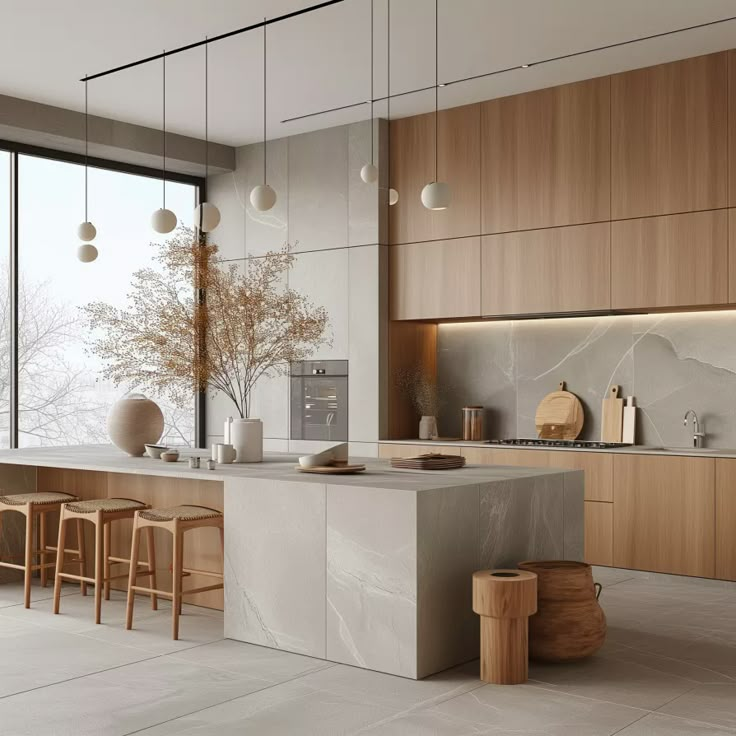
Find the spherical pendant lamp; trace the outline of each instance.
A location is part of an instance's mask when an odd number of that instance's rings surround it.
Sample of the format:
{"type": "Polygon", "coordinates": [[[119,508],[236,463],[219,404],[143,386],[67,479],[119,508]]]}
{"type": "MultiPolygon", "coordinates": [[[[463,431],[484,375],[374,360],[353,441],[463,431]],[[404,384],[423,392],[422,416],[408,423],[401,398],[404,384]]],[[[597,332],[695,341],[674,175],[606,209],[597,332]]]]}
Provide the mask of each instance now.
{"type": "Polygon", "coordinates": [[[360,175],[363,182],[369,184],[375,183],[378,178],[378,169],[373,163],[375,158],[374,135],[374,2],[371,0],[370,7],[370,78],[370,123],[371,145],[371,160],[361,168],[360,175]]]}
{"type": "Polygon", "coordinates": [[[431,182],[422,189],[421,196],[421,201],[425,208],[432,210],[442,210],[447,209],[450,203],[450,190],[448,184],[443,182],[431,182]]]}
{"type": "Polygon", "coordinates": [[[82,243],[77,249],[77,259],[83,263],[89,263],[95,261],[98,256],[98,250],[92,243],[82,243]]]}
{"type": "Polygon", "coordinates": [[[214,230],[220,224],[221,216],[219,209],[213,204],[208,202],[204,202],[195,208],[194,215],[194,222],[196,227],[202,232],[208,233],[214,230]]]}
{"type": "Polygon", "coordinates": [[[160,208],[151,215],[151,225],[154,231],[161,234],[166,234],[171,232],[176,228],[177,222],[177,218],[174,212],[165,208],[160,208]]]}
{"type": "Polygon", "coordinates": [[[377,181],[378,177],[378,170],[376,166],[370,163],[363,166],[360,173],[361,179],[366,183],[373,183],[377,181]]]}
{"type": "Polygon", "coordinates": [[[397,190],[393,188],[389,188],[389,197],[388,202],[390,206],[397,204],[399,199],[399,194],[397,190]]]}
{"type": "Polygon", "coordinates": [[[89,243],[96,237],[97,231],[93,223],[89,222],[88,211],[88,99],[88,84],[86,78],[84,82],[85,100],[85,109],[84,113],[85,129],[85,151],[84,174],[84,199],[85,221],[80,224],[77,229],[78,238],[84,243],[77,248],[77,256],[80,261],[85,263],[94,261],[97,257],[98,253],[97,248],[89,243]]]}
{"type": "Polygon", "coordinates": [[[95,239],[97,233],[96,228],[91,222],[85,221],[78,226],[78,230],[77,232],[79,240],[85,242],[89,242],[95,239]]]}
{"type": "Polygon", "coordinates": [[[166,208],[166,93],[166,53],[164,49],[162,56],[162,166],[162,207],[153,212],[151,219],[151,225],[154,231],[161,234],[166,234],[171,232],[177,227],[177,218],[174,212],[166,208]]]}

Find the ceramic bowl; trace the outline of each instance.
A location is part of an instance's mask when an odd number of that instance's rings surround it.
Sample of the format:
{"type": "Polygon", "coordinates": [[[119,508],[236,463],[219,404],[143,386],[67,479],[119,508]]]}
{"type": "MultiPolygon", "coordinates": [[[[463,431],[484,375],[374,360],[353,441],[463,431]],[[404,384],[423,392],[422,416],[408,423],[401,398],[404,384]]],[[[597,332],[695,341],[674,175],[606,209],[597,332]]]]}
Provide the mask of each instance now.
{"type": "Polygon", "coordinates": [[[329,466],[334,461],[334,453],[332,449],[329,449],[315,454],[303,456],[299,458],[299,463],[301,467],[306,468],[329,466]]]}
{"type": "Polygon", "coordinates": [[[179,454],[178,450],[174,449],[170,449],[165,451],[160,454],[160,459],[166,462],[177,462],[179,458],[179,454]]]}
{"type": "Polygon", "coordinates": [[[162,453],[169,449],[165,446],[152,444],[146,444],[145,446],[146,452],[149,457],[156,459],[160,459],[162,453]]]}

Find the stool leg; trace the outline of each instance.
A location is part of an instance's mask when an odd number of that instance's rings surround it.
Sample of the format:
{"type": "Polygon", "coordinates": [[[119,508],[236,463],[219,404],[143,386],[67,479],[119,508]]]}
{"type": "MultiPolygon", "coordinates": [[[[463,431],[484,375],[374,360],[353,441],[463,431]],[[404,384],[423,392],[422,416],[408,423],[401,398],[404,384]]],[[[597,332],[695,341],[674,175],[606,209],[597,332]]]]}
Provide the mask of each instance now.
{"type": "MultiPolygon", "coordinates": [[[[80,577],[86,577],[86,550],[83,520],[78,518],[76,521],[77,541],[77,547],[79,551],[79,573],[80,577]]],[[[87,596],[87,585],[86,581],[80,581],[80,586],[81,596],[87,596]]]]}
{"type": "Polygon", "coordinates": [[[179,621],[181,601],[182,571],[182,564],[183,556],[182,552],[183,542],[183,535],[179,528],[178,521],[175,520],[173,534],[173,554],[172,577],[172,639],[178,640],[179,636],[179,621]]]}
{"type": "Polygon", "coordinates": [[[60,603],[62,579],[60,575],[63,570],[67,520],[64,517],[64,511],[62,507],[59,522],[59,526],[55,575],[54,589],[53,610],[54,614],[58,614],[60,609],[60,603]]]}
{"type": "Polygon", "coordinates": [[[111,523],[107,521],[104,525],[104,596],[105,600],[110,600],[110,584],[111,566],[109,558],[111,553],[111,523]]]}
{"type": "Polygon", "coordinates": [[[40,572],[41,584],[43,588],[47,588],[47,570],[45,565],[47,560],[46,545],[46,512],[41,511],[39,515],[39,552],[41,568],[40,572]]]}
{"type": "Polygon", "coordinates": [[[131,544],[129,576],[126,611],[126,630],[132,629],[135,597],[135,592],[132,587],[136,584],[136,577],[138,564],[140,535],[141,530],[138,525],[138,513],[137,511],[134,518],[131,544]]]}
{"type": "Polygon", "coordinates": [[[104,525],[101,512],[97,511],[95,515],[95,596],[95,624],[101,624],[101,608],[103,589],[104,566],[103,562],[104,548],[104,525]]]}
{"type": "MultiPolygon", "coordinates": [[[[149,587],[157,590],[156,565],[154,534],[154,530],[151,525],[146,528],[147,568],[151,573],[148,577],[149,581],[149,587]]],[[[157,598],[157,594],[151,593],[151,602],[152,610],[158,611],[157,598]]]]}
{"type": "Polygon", "coordinates": [[[27,503],[25,512],[26,516],[26,527],[25,550],[24,560],[25,564],[24,585],[24,605],[26,609],[30,608],[31,598],[31,582],[33,558],[33,514],[31,505],[27,503]]]}

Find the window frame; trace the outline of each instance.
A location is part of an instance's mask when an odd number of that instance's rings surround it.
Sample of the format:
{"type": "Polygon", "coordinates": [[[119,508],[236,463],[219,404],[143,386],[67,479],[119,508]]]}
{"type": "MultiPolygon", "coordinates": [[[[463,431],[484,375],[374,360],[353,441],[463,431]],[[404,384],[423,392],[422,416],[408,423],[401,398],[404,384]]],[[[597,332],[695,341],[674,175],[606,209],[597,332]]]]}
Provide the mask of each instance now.
{"type": "MultiPolygon", "coordinates": [[[[86,163],[88,167],[141,176],[161,180],[163,173],[161,169],[122,162],[80,154],[0,139],[0,150],[10,154],[10,226],[9,249],[10,341],[10,381],[9,449],[17,449],[19,440],[18,341],[18,290],[19,284],[18,255],[19,238],[18,217],[21,205],[18,195],[19,156],[23,155],[82,165],[86,163]]],[[[195,442],[198,447],[206,447],[206,392],[201,391],[194,393],[195,407],[195,442]]],[[[195,205],[206,200],[206,178],[166,170],[166,180],[192,185],[195,191],[195,205]]]]}

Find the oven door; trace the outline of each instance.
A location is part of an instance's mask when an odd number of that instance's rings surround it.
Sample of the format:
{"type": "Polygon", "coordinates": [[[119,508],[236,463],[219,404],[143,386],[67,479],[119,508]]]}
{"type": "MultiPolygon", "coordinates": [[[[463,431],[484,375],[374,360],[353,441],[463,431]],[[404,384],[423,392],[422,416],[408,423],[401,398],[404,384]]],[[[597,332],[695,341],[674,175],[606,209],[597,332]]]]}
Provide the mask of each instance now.
{"type": "Polygon", "coordinates": [[[348,376],[309,375],[291,377],[291,438],[297,440],[306,440],[344,442],[348,440],[348,376]]]}

